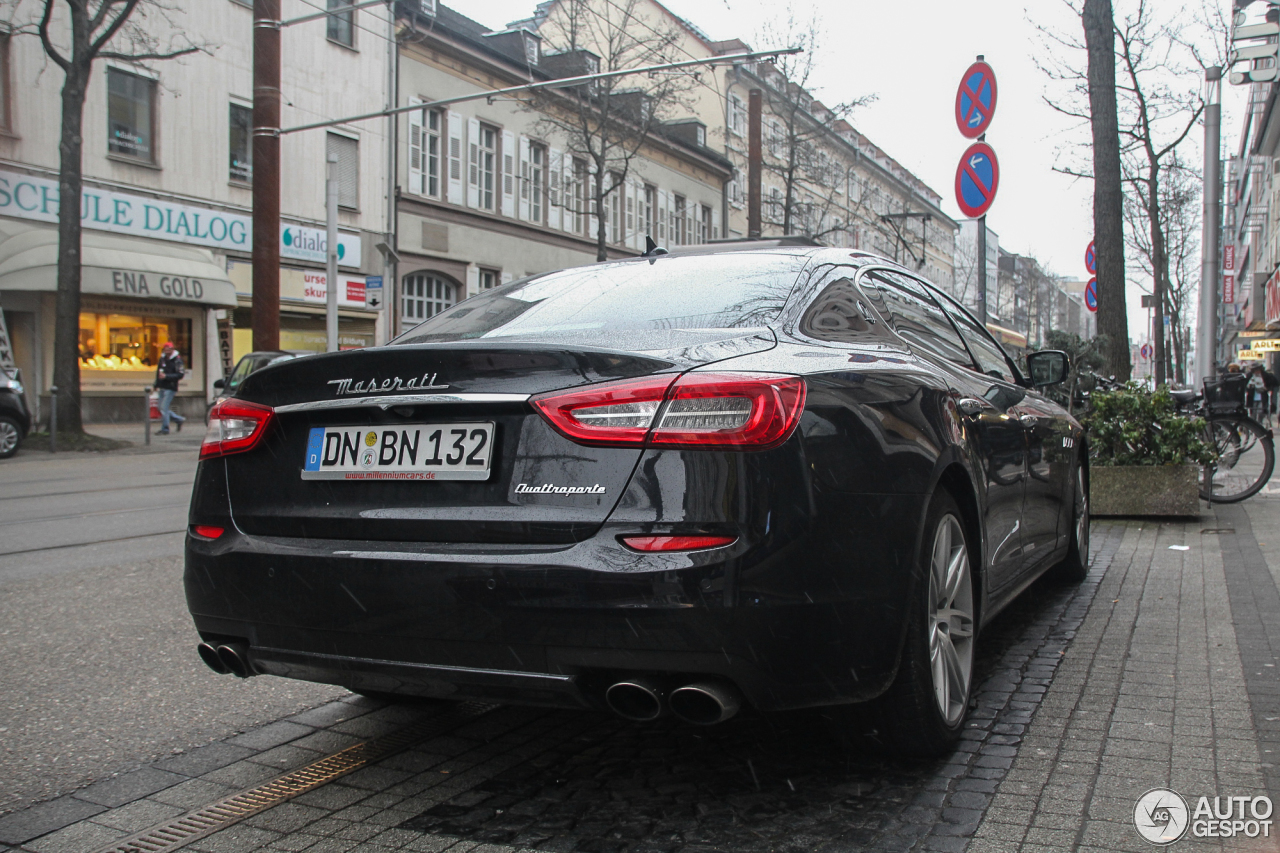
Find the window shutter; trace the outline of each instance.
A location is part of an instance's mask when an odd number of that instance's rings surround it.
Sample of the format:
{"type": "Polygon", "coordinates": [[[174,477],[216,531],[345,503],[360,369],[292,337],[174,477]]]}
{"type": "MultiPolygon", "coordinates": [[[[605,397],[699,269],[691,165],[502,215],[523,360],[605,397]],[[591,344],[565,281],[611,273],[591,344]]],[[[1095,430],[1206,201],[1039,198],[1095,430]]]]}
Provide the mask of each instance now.
{"type": "Polygon", "coordinates": [[[514,280],[514,273],[506,271],[502,271],[500,275],[500,284],[506,284],[514,280]]]}
{"type": "MultiPolygon", "coordinates": [[[[412,111],[408,113],[409,137],[409,152],[408,191],[413,194],[420,195],[425,195],[425,177],[426,161],[424,115],[423,111],[412,111]]],[[[414,97],[408,100],[411,105],[423,103],[422,99],[414,97]]]]}
{"type": "Polygon", "coordinates": [[[447,115],[448,136],[447,167],[447,200],[451,203],[460,205],[464,203],[463,176],[463,151],[464,117],[450,110],[447,115]]]}
{"type": "Polygon", "coordinates": [[[475,264],[468,264],[466,276],[466,291],[464,298],[472,296],[479,292],[479,267],[475,264]]]}
{"type": "Polygon", "coordinates": [[[668,196],[667,191],[659,189],[657,194],[658,198],[656,217],[657,221],[657,229],[658,233],[655,237],[655,241],[661,246],[666,247],[668,243],[666,231],[668,219],[668,196]]]}
{"type": "Polygon", "coordinates": [[[563,171],[563,151],[553,148],[549,150],[548,175],[548,208],[547,223],[548,227],[558,230],[562,230],[564,209],[561,203],[561,179],[563,171]]]}
{"type": "Polygon", "coordinates": [[[529,220],[531,216],[529,194],[530,177],[529,173],[530,167],[530,139],[522,134],[519,138],[519,167],[520,183],[518,204],[519,208],[519,218],[525,221],[529,220]]]}
{"type": "Polygon", "coordinates": [[[355,209],[359,207],[359,157],[358,140],[330,132],[327,136],[327,155],[337,156],[338,203],[340,207],[355,209]]]}
{"type": "Polygon", "coordinates": [[[575,224],[577,220],[580,190],[574,185],[574,164],[572,155],[565,155],[563,165],[562,195],[563,217],[562,227],[566,232],[576,233],[575,224]]]}
{"type": "Polygon", "coordinates": [[[515,135],[509,131],[504,131],[502,135],[502,161],[503,165],[502,178],[502,214],[507,217],[514,218],[516,213],[515,204],[515,160],[516,156],[515,135]]]}
{"type": "Polygon", "coordinates": [[[720,229],[721,225],[720,220],[720,211],[717,206],[712,206],[711,211],[711,239],[720,239],[720,229]]]}
{"type": "Polygon", "coordinates": [[[480,137],[480,124],[477,118],[468,118],[468,134],[467,138],[469,155],[468,163],[467,194],[467,206],[475,208],[480,207],[479,182],[480,155],[479,151],[480,137]]]}

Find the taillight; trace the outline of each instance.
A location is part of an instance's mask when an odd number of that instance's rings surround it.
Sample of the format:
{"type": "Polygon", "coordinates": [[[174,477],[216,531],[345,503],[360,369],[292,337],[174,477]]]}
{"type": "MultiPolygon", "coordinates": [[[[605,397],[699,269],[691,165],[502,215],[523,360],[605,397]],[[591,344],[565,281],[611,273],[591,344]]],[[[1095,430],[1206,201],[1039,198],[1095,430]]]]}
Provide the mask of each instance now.
{"type": "Polygon", "coordinates": [[[199,459],[203,460],[251,450],[260,442],[274,416],[273,408],[267,406],[230,398],[217,403],[210,414],[209,427],[200,449],[199,459]]]}
{"type": "Polygon", "coordinates": [[[620,539],[629,548],[644,552],[663,552],[703,550],[727,546],[736,541],[736,537],[730,536],[625,536],[620,539]]]}
{"type": "Polygon", "coordinates": [[[212,540],[219,538],[225,532],[225,528],[221,527],[206,525],[193,525],[190,529],[193,534],[201,538],[212,540]]]}
{"type": "Polygon", "coordinates": [[[551,426],[573,441],[589,445],[762,449],[777,446],[786,440],[798,424],[804,405],[806,386],[800,377],[766,374],[686,374],[673,383],[666,376],[610,383],[542,395],[530,401],[551,426]]]}

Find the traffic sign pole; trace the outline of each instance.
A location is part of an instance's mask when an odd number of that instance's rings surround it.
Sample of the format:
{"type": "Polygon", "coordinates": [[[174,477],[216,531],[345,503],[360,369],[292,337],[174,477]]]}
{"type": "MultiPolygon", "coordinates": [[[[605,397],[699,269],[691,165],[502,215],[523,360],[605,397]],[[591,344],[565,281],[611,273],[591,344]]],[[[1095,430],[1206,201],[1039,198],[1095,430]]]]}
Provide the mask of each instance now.
{"type": "Polygon", "coordinates": [[[957,202],[964,215],[977,219],[977,311],[983,326],[988,322],[987,297],[987,277],[986,212],[993,202],[999,180],[998,163],[993,150],[985,142],[985,132],[994,117],[997,97],[997,87],[993,69],[986,63],[983,55],[978,55],[977,60],[963,75],[956,94],[955,115],[958,130],[964,137],[979,140],[964,153],[956,173],[955,188],[957,202]]]}

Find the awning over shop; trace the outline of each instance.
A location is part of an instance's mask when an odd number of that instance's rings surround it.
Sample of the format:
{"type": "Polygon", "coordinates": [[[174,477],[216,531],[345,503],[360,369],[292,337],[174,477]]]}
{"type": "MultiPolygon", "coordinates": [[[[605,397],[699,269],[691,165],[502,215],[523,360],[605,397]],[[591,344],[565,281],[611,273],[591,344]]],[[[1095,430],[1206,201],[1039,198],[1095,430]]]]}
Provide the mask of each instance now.
{"type": "MultiPolygon", "coordinates": [[[[96,294],[233,307],[236,303],[235,289],[224,270],[207,250],[186,245],[85,230],[82,235],[82,254],[81,293],[96,294]]],[[[0,231],[0,291],[56,291],[58,236],[55,228],[23,225],[18,228],[5,228],[0,231]],[[3,237],[3,231],[12,231],[11,236],[3,237]]]]}

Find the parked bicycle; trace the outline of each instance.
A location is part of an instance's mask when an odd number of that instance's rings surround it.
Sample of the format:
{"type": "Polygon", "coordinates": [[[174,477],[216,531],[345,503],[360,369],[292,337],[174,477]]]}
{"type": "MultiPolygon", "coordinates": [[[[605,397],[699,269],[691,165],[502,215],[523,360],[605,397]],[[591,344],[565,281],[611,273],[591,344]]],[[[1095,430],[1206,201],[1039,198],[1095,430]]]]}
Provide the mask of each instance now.
{"type": "Polygon", "coordinates": [[[1202,471],[1201,498],[1218,503],[1233,503],[1252,497],[1268,483],[1274,471],[1275,455],[1272,430],[1249,415],[1246,409],[1247,377],[1241,374],[1229,374],[1215,379],[1206,379],[1201,393],[1189,389],[1171,391],[1180,412],[1190,416],[1203,418],[1206,424],[1206,440],[1213,450],[1215,460],[1202,471]]]}

